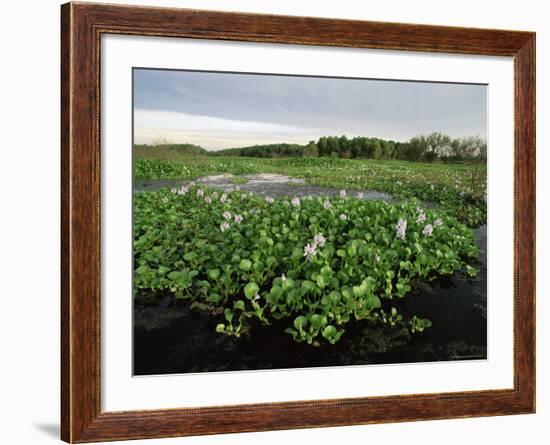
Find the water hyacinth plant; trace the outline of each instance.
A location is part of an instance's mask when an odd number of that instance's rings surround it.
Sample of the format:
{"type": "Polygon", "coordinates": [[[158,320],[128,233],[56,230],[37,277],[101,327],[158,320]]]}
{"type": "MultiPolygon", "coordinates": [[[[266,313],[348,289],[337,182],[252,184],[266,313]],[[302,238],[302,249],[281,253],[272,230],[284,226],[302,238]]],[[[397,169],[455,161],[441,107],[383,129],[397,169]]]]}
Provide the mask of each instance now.
{"type": "Polygon", "coordinates": [[[399,310],[399,302],[419,280],[428,280],[463,270],[474,276],[478,251],[471,230],[451,215],[432,209],[417,209],[418,201],[391,203],[350,198],[343,193],[336,197],[290,198],[266,198],[229,189],[218,198],[214,189],[189,185],[183,193],[163,189],[153,192],[136,192],[134,200],[134,277],[135,299],[143,304],[154,304],[168,294],[178,302],[187,302],[218,317],[217,329],[219,333],[238,337],[249,332],[252,322],[269,327],[275,320],[285,325],[285,332],[297,341],[311,344],[336,343],[345,333],[347,324],[362,320],[384,323],[404,322],[411,332],[420,332],[431,323],[419,317],[404,319],[399,310]]]}
{"type": "Polygon", "coordinates": [[[181,162],[156,159],[136,159],[135,164],[135,176],[137,180],[158,179],[191,179],[211,174],[222,173],[230,173],[236,175],[262,173],[277,173],[303,179],[309,184],[340,189],[341,197],[352,196],[359,190],[357,197],[361,198],[362,190],[369,189],[388,193],[396,198],[403,199],[416,198],[422,201],[437,203],[441,211],[456,217],[460,221],[472,227],[476,227],[486,222],[487,216],[486,193],[486,165],[448,164],[409,162],[394,160],[359,160],[324,158],[274,158],[218,157],[214,158],[186,156],[181,162]]]}

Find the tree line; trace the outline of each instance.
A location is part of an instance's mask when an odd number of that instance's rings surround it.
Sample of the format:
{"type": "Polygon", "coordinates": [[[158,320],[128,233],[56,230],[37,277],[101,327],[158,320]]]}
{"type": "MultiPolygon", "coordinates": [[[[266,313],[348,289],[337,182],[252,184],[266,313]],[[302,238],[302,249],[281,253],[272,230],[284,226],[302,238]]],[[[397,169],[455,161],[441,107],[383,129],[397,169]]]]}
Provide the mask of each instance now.
{"type": "Polygon", "coordinates": [[[453,138],[438,132],[416,136],[405,142],[389,140],[372,137],[359,137],[349,138],[345,136],[330,136],[322,137],[305,145],[284,143],[276,144],[257,145],[246,147],[225,149],[215,152],[209,152],[210,155],[260,157],[331,157],[361,159],[392,159],[429,162],[485,162],[487,154],[487,145],[485,140],[478,136],[459,138],[453,138]]]}
{"type": "Polygon", "coordinates": [[[211,155],[232,156],[261,157],[292,157],[317,156],[317,154],[307,153],[305,145],[298,144],[278,143],[272,144],[258,145],[236,148],[230,148],[208,153],[211,155]]]}
{"type": "Polygon", "coordinates": [[[156,143],[152,146],[144,145],[135,145],[135,149],[143,151],[148,148],[154,147],[180,155],[236,156],[269,158],[286,157],[325,157],[363,159],[392,159],[422,162],[485,162],[487,155],[487,145],[485,139],[477,136],[458,138],[453,138],[438,132],[434,132],[427,135],[418,135],[405,142],[372,137],[325,136],[305,144],[274,143],[235,148],[230,148],[217,151],[208,151],[198,145],[188,144],[156,143]]]}

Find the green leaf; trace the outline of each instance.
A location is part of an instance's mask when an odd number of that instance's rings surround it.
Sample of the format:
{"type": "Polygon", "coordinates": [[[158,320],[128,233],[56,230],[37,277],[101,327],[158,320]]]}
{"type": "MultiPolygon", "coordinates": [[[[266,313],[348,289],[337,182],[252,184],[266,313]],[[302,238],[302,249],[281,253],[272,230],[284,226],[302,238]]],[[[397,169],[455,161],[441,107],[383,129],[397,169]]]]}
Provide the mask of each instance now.
{"type": "Polygon", "coordinates": [[[259,286],[255,283],[253,282],[249,282],[244,288],[244,292],[245,296],[249,299],[251,299],[257,294],[259,290],[259,286]]]}
{"type": "Polygon", "coordinates": [[[324,275],[318,275],[316,281],[317,285],[321,288],[323,288],[327,286],[329,282],[329,279],[324,275]]]}
{"type": "Polygon", "coordinates": [[[150,268],[148,266],[144,265],[140,266],[135,270],[135,271],[137,275],[145,275],[149,273],[150,272],[150,268]]]}
{"type": "Polygon", "coordinates": [[[221,295],[217,293],[211,293],[207,298],[208,301],[211,302],[216,303],[216,304],[221,302],[223,299],[221,295]]]}
{"type": "Polygon", "coordinates": [[[242,259],[239,265],[239,267],[240,269],[246,271],[250,271],[252,267],[252,263],[251,261],[247,259],[242,259]]]}
{"type": "Polygon", "coordinates": [[[350,300],[353,298],[353,292],[351,288],[347,286],[344,286],[341,290],[341,294],[343,295],[345,299],[350,300]]]}
{"type": "Polygon", "coordinates": [[[187,252],[183,257],[185,261],[190,262],[191,262],[197,259],[198,257],[198,255],[194,252],[187,252]]]}
{"type": "Polygon", "coordinates": [[[332,291],[329,295],[330,300],[334,303],[338,303],[340,301],[341,297],[341,296],[340,292],[336,291],[332,291]]]}
{"type": "Polygon", "coordinates": [[[381,307],[381,302],[379,298],[375,295],[374,294],[369,296],[369,297],[366,301],[366,308],[371,311],[373,310],[381,307]]]}
{"type": "Polygon", "coordinates": [[[322,333],[323,337],[330,340],[331,339],[335,338],[335,337],[337,333],[337,329],[332,325],[329,325],[325,327],[322,333]]]}
{"type": "Polygon", "coordinates": [[[219,278],[220,274],[220,270],[218,269],[212,269],[208,271],[208,275],[212,280],[216,280],[219,278]]]}
{"type": "Polygon", "coordinates": [[[168,278],[174,281],[177,281],[183,278],[183,272],[173,271],[168,274],[168,278]]]}
{"type": "Polygon", "coordinates": [[[231,322],[233,318],[233,314],[231,310],[228,308],[227,307],[224,311],[224,315],[226,320],[230,322],[231,322]]]}
{"type": "Polygon", "coordinates": [[[275,267],[278,263],[277,259],[275,257],[271,256],[269,257],[268,257],[266,261],[266,265],[270,268],[271,268],[275,267]]]}
{"type": "Polygon", "coordinates": [[[272,287],[270,292],[272,296],[276,299],[278,299],[284,292],[283,288],[282,288],[279,286],[276,285],[272,287]]]}
{"type": "Polygon", "coordinates": [[[287,291],[293,289],[294,285],[294,280],[290,278],[286,278],[283,282],[282,285],[283,289],[287,291]]]}
{"type": "Polygon", "coordinates": [[[242,310],[240,311],[245,311],[245,305],[244,301],[240,300],[237,300],[234,304],[234,308],[237,309],[242,310]]]}
{"type": "Polygon", "coordinates": [[[404,297],[405,294],[411,290],[411,286],[401,279],[400,279],[396,285],[397,293],[398,296],[400,297],[404,297]]]}
{"type": "Polygon", "coordinates": [[[311,316],[310,322],[313,328],[315,329],[319,329],[319,328],[327,323],[327,318],[324,316],[317,314],[315,314],[311,316]]]}
{"type": "Polygon", "coordinates": [[[354,295],[359,298],[360,298],[366,295],[367,291],[367,287],[366,282],[364,282],[359,286],[353,286],[352,290],[354,295]]]}
{"type": "Polygon", "coordinates": [[[305,316],[298,316],[294,321],[293,323],[294,327],[300,331],[304,331],[303,330],[307,323],[307,320],[305,316]]]}
{"type": "Polygon", "coordinates": [[[307,280],[303,280],[301,284],[302,288],[309,291],[310,290],[315,288],[315,283],[312,283],[314,282],[307,280]]]}
{"type": "Polygon", "coordinates": [[[170,269],[169,268],[164,266],[160,266],[157,271],[160,276],[164,275],[170,271],[170,269]]]}

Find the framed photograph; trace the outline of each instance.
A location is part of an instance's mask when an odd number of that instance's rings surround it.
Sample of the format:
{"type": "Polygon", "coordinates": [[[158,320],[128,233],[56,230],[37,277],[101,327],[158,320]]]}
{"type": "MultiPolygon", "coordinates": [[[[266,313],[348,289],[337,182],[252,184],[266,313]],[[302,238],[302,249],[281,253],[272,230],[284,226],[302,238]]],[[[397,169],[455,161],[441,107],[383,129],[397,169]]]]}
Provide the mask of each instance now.
{"type": "Polygon", "coordinates": [[[62,439],[70,443],[527,413],[535,412],[535,33],[525,32],[68,2],[62,6],[62,278],[62,439]]]}

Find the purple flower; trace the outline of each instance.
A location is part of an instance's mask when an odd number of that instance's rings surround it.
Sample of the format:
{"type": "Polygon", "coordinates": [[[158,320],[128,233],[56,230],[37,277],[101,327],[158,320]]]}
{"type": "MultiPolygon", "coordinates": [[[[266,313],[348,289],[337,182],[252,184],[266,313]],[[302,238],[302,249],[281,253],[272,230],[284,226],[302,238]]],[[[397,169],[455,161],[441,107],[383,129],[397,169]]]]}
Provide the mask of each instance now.
{"type": "Polygon", "coordinates": [[[274,198],[268,196],[268,197],[265,198],[265,201],[270,204],[272,204],[274,202],[274,198]]]}
{"type": "Polygon", "coordinates": [[[433,226],[431,224],[427,224],[424,228],[422,232],[425,236],[429,236],[432,235],[433,230],[433,226]]]}
{"type": "Polygon", "coordinates": [[[324,246],[326,242],[326,238],[320,233],[319,233],[314,236],[314,242],[313,240],[314,245],[321,247],[323,247],[324,246]]]}
{"type": "Polygon", "coordinates": [[[220,229],[222,233],[223,232],[228,229],[229,229],[230,226],[226,220],[225,222],[224,222],[220,225],[220,229]]]}
{"type": "Polygon", "coordinates": [[[234,221],[238,224],[239,224],[243,221],[243,217],[240,215],[235,215],[234,217],[234,221]]]}
{"type": "Polygon", "coordinates": [[[346,221],[348,219],[347,215],[342,213],[339,217],[341,221],[346,221]]]}
{"type": "Polygon", "coordinates": [[[292,199],[291,204],[296,207],[300,206],[300,199],[296,196],[292,199]]]}
{"type": "Polygon", "coordinates": [[[308,243],[304,248],[304,252],[303,256],[305,256],[307,260],[311,260],[311,258],[317,254],[317,246],[315,243],[311,244],[308,243]]]}
{"type": "Polygon", "coordinates": [[[346,196],[346,191],[344,190],[340,190],[339,194],[341,198],[345,198],[346,196]]]}
{"type": "Polygon", "coordinates": [[[330,204],[329,200],[325,200],[323,203],[323,204],[324,209],[328,209],[331,208],[331,204],[330,204]]]}
{"type": "Polygon", "coordinates": [[[405,235],[407,226],[407,220],[403,219],[399,219],[399,220],[396,226],[396,237],[403,240],[405,239],[405,235]]]}
{"type": "Polygon", "coordinates": [[[228,211],[224,211],[223,213],[223,217],[227,220],[231,219],[232,218],[232,214],[228,211]]]}

